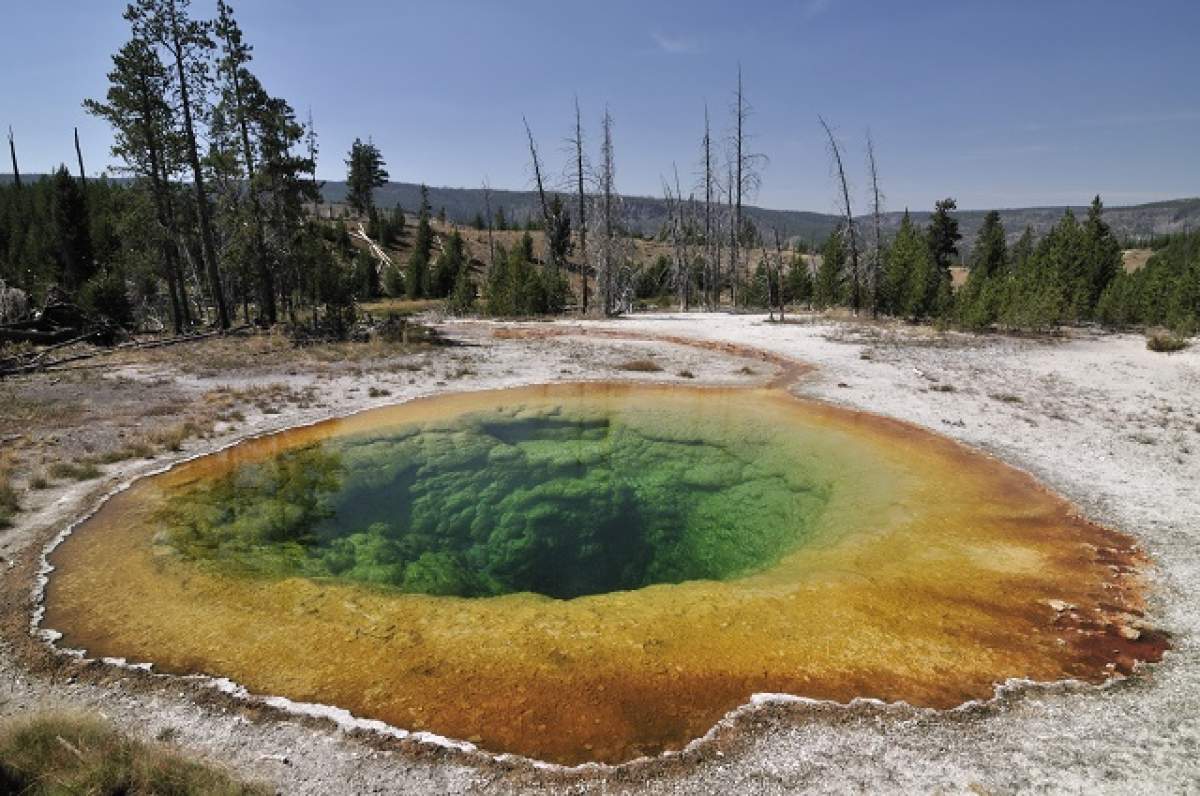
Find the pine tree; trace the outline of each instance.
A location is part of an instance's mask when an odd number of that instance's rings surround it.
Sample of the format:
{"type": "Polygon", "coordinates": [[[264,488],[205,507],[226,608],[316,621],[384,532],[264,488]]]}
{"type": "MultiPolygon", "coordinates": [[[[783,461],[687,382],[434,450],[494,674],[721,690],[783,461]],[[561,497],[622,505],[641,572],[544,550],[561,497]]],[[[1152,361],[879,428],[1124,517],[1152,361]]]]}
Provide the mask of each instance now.
{"type": "Polygon", "coordinates": [[[429,266],[433,243],[433,233],[430,221],[430,207],[428,201],[428,194],[426,186],[422,185],[420,189],[421,193],[421,202],[413,250],[409,258],[405,274],[405,285],[408,298],[413,299],[425,297],[429,290],[429,266]]]}
{"type": "Polygon", "coordinates": [[[264,216],[259,194],[259,184],[256,178],[257,154],[251,140],[250,118],[255,112],[262,113],[262,107],[267,101],[266,93],[248,68],[251,58],[251,47],[244,42],[241,30],[233,16],[232,8],[222,0],[218,0],[218,18],[215,28],[216,35],[222,41],[222,58],[217,69],[226,82],[222,89],[222,104],[227,105],[238,135],[249,203],[253,256],[258,293],[259,312],[267,325],[273,325],[277,320],[274,277],[267,254],[264,227],[264,216]]]}
{"type": "Polygon", "coordinates": [[[573,249],[572,228],[571,218],[558,194],[554,194],[549,204],[549,212],[550,228],[547,232],[547,243],[550,253],[550,261],[554,263],[567,263],[567,258],[573,249]]]}
{"type": "Polygon", "coordinates": [[[982,329],[994,323],[999,316],[1001,296],[1008,280],[1008,257],[1004,229],[998,212],[990,211],[985,217],[971,252],[970,267],[967,282],[956,298],[958,320],[961,324],[969,328],[982,329]]]}
{"type": "Polygon", "coordinates": [[[883,297],[887,312],[893,315],[912,318],[920,317],[925,312],[925,283],[933,270],[925,237],[912,221],[906,209],[898,233],[887,254],[884,272],[883,297]]]}
{"type": "Polygon", "coordinates": [[[445,249],[437,258],[434,269],[434,274],[430,288],[430,296],[437,298],[450,296],[459,278],[460,272],[466,269],[467,264],[464,245],[464,240],[458,230],[454,230],[447,239],[445,249]]]}
{"type": "Polygon", "coordinates": [[[1123,259],[1120,245],[1110,228],[1102,218],[1103,206],[1099,195],[1096,195],[1090,207],[1084,229],[1086,255],[1088,266],[1088,282],[1087,317],[1092,317],[1099,299],[1108,285],[1123,269],[1123,259]]]}
{"type": "Polygon", "coordinates": [[[950,213],[956,209],[956,201],[950,197],[936,202],[927,232],[927,242],[930,258],[931,270],[921,275],[921,307],[918,317],[943,316],[949,309],[951,293],[951,278],[950,269],[958,253],[957,243],[961,238],[958,221],[950,213]]]}
{"type": "Polygon", "coordinates": [[[972,250],[969,265],[971,278],[979,278],[986,279],[1000,275],[1006,271],[1008,255],[1004,228],[999,213],[993,210],[986,214],[972,250]]]}
{"type": "Polygon", "coordinates": [[[797,246],[784,285],[784,302],[798,304],[811,302],[813,291],[813,280],[807,260],[797,246]]]}
{"type": "Polygon", "coordinates": [[[846,296],[847,279],[846,270],[847,253],[840,228],[831,234],[822,248],[822,260],[817,272],[813,295],[813,305],[815,309],[821,310],[844,303],[846,296]]]}
{"type": "Polygon", "coordinates": [[[170,189],[164,176],[175,170],[182,157],[179,138],[175,131],[174,113],[168,102],[169,76],[157,53],[144,39],[133,38],[113,56],[113,69],[108,75],[109,85],[105,101],[85,100],[84,107],[91,114],[106,120],[113,127],[114,141],[111,151],[150,193],[157,225],[152,234],[160,250],[159,269],[167,284],[173,327],[177,335],[183,332],[188,316],[186,285],[181,268],[177,241],[179,237],[170,189]]]}
{"type": "Polygon", "coordinates": [[[92,277],[96,270],[89,231],[90,224],[86,199],[79,185],[64,165],[60,167],[53,174],[52,214],[58,276],[63,287],[69,291],[77,291],[92,277]]]}
{"type": "Polygon", "coordinates": [[[196,132],[197,109],[202,106],[211,82],[208,70],[208,54],[215,46],[210,36],[212,24],[188,18],[189,0],[134,0],[126,9],[124,16],[131,24],[134,38],[161,48],[167,53],[175,68],[172,89],[176,96],[181,117],[182,148],[190,164],[193,178],[194,206],[199,229],[200,247],[220,328],[228,328],[230,324],[207,191],[196,132]]]}
{"type": "Polygon", "coordinates": [[[367,216],[374,207],[374,189],[385,185],[389,177],[381,152],[373,143],[356,138],[352,145],[346,164],[348,168],[347,179],[348,194],[347,201],[359,215],[367,216]]]}

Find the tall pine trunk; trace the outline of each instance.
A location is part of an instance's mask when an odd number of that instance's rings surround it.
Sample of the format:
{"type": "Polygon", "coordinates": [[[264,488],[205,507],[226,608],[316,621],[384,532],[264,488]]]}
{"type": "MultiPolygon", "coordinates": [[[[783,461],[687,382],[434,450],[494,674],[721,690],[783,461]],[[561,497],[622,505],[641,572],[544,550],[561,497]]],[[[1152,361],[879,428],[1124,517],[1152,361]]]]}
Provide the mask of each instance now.
{"type": "Polygon", "coordinates": [[[179,84],[181,109],[183,113],[185,140],[194,180],[194,186],[201,237],[202,254],[208,275],[218,322],[221,329],[229,329],[230,320],[222,283],[208,201],[194,126],[184,59],[184,51],[179,29],[175,0],[170,0],[169,7],[173,52],[179,84]]]}

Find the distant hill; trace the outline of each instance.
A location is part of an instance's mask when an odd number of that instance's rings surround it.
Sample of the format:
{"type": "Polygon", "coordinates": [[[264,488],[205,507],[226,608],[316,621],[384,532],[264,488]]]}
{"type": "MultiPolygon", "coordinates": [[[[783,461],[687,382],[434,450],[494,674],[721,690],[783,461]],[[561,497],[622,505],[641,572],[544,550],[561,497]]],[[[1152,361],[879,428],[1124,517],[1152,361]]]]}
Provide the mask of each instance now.
{"type": "MultiPolygon", "coordinates": [[[[1106,207],[1105,218],[1121,238],[1145,237],[1200,228],[1200,198],[1185,198],[1128,206],[1106,207]]],[[[747,206],[743,211],[765,231],[776,229],[788,240],[822,241],[837,226],[840,218],[832,214],[793,210],[778,210],[747,206]]],[[[429,187],[429,200],[435,214],[444,207],[448,219],[461,224],[470,224],[477,214],[484,214],[484,190],[477,188],[429,187]]],[[[660,198],[628,196],[623,198],[625,226],[636,234],[653,235],[661,229],[667,218],[666,203],[660,198]]],[[[1038,236],[1045,234],[1067,207],[1001,208],[1000,213],[1011,242],[1015,241],[1029,225],[1038,236]]],[[[510,222],[520,223],[541,216],[536,192],[492,189],[492,211],[502,207],[510,222]]],[[[382,207],[400,206],[413,213],[420,204],[419,184],[390,182],[376,191],[376,203],[382,207]]],[[[965,250],[973,240],[987,210],[965,210],[957,212],[965,250]]],[[[348,192],[343,181],[324,182],[323,195],[327,203],[343,203],[348,192]]],[[[903,212],[890,212],[884,215],[884,234],[890,236],[898,229],[903,212]]],[[[911,212],[914,222],[926,224],[931,212],[923,210],[911,212]]],[[[1076,206],[1071,208],[1081,219],[1086,215],[1087,206],[1076,206]]],[[[0,174],[0,185],[12,182],[11,174],[0,174]]],[[[45,175],[22,175],[29,182],[45,175]]]]}
{"type": "MultiPolygon", "coordinates": [[[[743,211],[765,229],[778,228],[782,237],[810,240],[823,240],[835,227],[839,219],[834,215],[802,211],[784,211],[746,206],[743,211]]],[[[484,214],[485,203],[483,190],[479,188],[428,187],[429,203],[435,214],[444,207],[448,219],[463,224],[470,224],[478,214],[484,214]]],[[[651,197],[623,196],[623,220],[627,229],[640,234],[656,234],[668,219],[665,200],[651,197]]],[[[539,199],[536,191],[491,190],[491,203],[493,212],[502,207],[508,221],[524,224],[527,219],[541,217],[539,199]]],[[[420,205],[420,186],[412,183],[390,182],[375,193],[377,206],[390,208],[399,205],[409,212],[414,212],[420,205]]],[[[347,189],[345,182],[332,181],[324,183],[323,196],[327,202],[338,203],[346,201],[347,189]]],[[[564,194],[563,198],[572,208],[571,197],[564,194]]]]}
{"type": "MultiPolygon", "coordinates": [[[[1200,198],[1168,200],[1139,205],[1106,207],[1105,218],[1119,237],[1144,237],[1200,228],[1200,198]]],[[[743,211],[766,231],[776,227],[785,238],[819,242],[838,226],[840,218],[831,214],[791,210],[778,210],[747,206],[743,211]]],[[[444,207],[448,219],[463,224],[470,224],[477,214],[484,214],[483,189],[429,187],[429,202],[435,213],[444,207]]],[[[1011,240],[1015,241],[1029,225],[1037,236],[1044,234],[1061,218],[1067,206],[1000,209],[1000,215],[1011,240]]],[[[642,234],[656,234],[667,220],[666,203],[660,198],[626,196],[623,201],[627,228],[642,234]]],[[[536,192],[492,189],[492,210],[502,207],[509,221],[521,222],[541,216],[536,192]]],[[[412,213],[420,204],[419,185],[392,181],[376,192],[376,202],[382,207],[401,206],[412,213]]],[[[966,210],[956,212],[966,247],[974,238],[987,210],[966,210]]],[[[338,203],[346,200],[345,182],[326,182],[323,193],[327,202],[338,203]]],[[[884,235],[894,235],[904,214],[898,211],[884,214],[884,235]]],[[[911,212],[913,220],[921,224],[929,222],[930,211],[911,212]]],[[[1086,216],[1088,206],[1073,206],[1072,210],[1081,219],[1086,216]]],[[[858,219],[865,224],[869,218],[861,215],[858,219]]]]}
{"type": "MultiPolygon", "coordinates": [[[[1120,238],[1143,238],[1200,228],[1200,197],[1162,201],[1138,205],[1105,207],[1104,218],[1120,238]]],[[[1064,206],[1002,209],[999,212],[1010,242],[1019,238],[1027,226],[1033,229],[1035,236],[1044,235],[1063,215],[1068,208],[1064,206]]],[[[972,242],[988,210],[968,210],[956,212],[965,243],[972,242]]],[[[891,235],[899,228],[903,212],[892,212],[885,216],[884,230],[891,235]]],[[[911,212],[912,219],[922,225],[928,222],[931,211],[911,212]]],[[[1088,211],[1087,205],[1069,207],[1082,222],[1088,211]]]]}

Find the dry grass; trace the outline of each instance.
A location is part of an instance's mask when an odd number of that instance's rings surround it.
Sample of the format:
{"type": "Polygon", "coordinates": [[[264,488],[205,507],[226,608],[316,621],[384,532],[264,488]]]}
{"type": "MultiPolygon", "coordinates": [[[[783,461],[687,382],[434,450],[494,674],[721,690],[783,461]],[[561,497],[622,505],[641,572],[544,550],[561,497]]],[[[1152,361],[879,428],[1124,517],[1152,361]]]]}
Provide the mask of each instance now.
{"type": "Polygon", "coordinates": [[[161,744],[146,744],[126,737],[106,722],[87,716],[60,714],[43,714],[11,720],[0,730],[0,791],[35,796],[54,794],[95,794],[104,796],[122,794],[177,794],[181,796],[227,796],[272,793],[267,787],[239,782],[229,774],[213,766],[189,759],[161,744]]]}
{"type": "Polygon", "coordinates": [[[427,299],[411,300],[395,298],[385,298],[376,301],[366,302],[359,304],[359,309],[376,317],[382,317],[391,314],[408,315],[423,312],[441,307],[444,302],[439,299],[427,299]]]}
{"type": "Polygon", "coordinates": [[[101,464],[110,464],[133,459],[146,459],[153,458],[155,454],[155,449],[149,440],[144,438],[139,438],[128,441],[120,447],[106,452],[94,457],[95,461],[101,464]]]}
{"type": "Polygon", "coordinates": [[[0,432],[23,432],[31,427],[50,425],[60,426],[72,423],[83,415],[83,409],[78,405],[62,401],[29,398],[20,396],[9,390],[0,390],[0,406],[4,407],[0,415],[0,432]]]}
{"type": "Polygon", "coordinates": [[[78,462],[68,461],[55,462],[49,466],[49,475],[55,478],[82,481],[90,480],[100,476],[101,472],[94,462],[83,460],[78,462]]]}
{"type": "Polygon", "coordinates": [[[1182,337],[1165,330],[1157,330],[1148,334],[1146,344],[1147,349],[1155,352],[1162,352],[1167,353],[1179,351],[1187,347],[1187,341],[1182,337]]]}
{"type": "Polygon", "coordinates": [[[646,358],[640,358],[626,361],[615,366],[617,369],[632,372],[659,372],[663,370],[661,366],[653,360],[646,358]]]}
{"type": "Polygon", "coordinates": [[[13,485],[13,471],[12,456],[5,455],[0,458],[0,529],[6,528],[11,525],[13,516],[20,510],[20,505],[15,487],[13,485]]]}

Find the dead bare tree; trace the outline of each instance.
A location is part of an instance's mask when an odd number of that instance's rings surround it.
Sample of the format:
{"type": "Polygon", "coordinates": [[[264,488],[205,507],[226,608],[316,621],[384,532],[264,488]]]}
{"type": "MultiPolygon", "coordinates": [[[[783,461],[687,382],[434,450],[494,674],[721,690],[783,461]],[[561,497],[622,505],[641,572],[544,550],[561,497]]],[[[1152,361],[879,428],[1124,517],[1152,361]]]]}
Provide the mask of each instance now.
{"type": "Polygon", "coordinates": [[[575,124],[574,133],[569,142],[574,150],[574,160],[575,172],[572,180],[578,196],[578,218],[579,250],[581,259],[580,268],[582,287],[582,313],[587,314],[589,299],[589,265],[587,253],[587,230],[585,164],[584,142],[582,128],[581,112],[578,97],[575,97],[575,124]]]}
{"type": "Polygon", "coordinates": [[[687,311],[690,307],[691,273],[691,256],[689,242],[691,231],[690,216],[685,212],[688,207],[683,200],[677,166],[673,163],[674,178],[678,228],[677,243],[677,288],[680,293],[680,303],[682,311],[687,311]]]}
{"type": "Polygon", "coordinates": [[[761,185],[761,171],[767,160],[765,155],[747,151],[749,137],[745,130],[746,122],[754,110],[745,98],[741,65],[739,64],[734,106],[733,110],[735,127],[731,143],[733,151],[734,201],[733,235],[731,242],[732,301],[736,306],[737,298],[738,272],[741,258],[740,245],[744,227],[742,217],[744,199],[752,197],[761,185]]]}
{"type": "Polygon", "coordinates": [[[557,270],[558,265],[553,248],[549,244],[553,222],[545,192],[540,159],[534,138],[527,120],[523,116],[522,118],[527,136],[531,160],[542,213],[545,245],[546,261],[551,270],[557,270]]]}
{"type": "Polygon", "coordinates": [[[704,284],[705,302],[709,309],[715,309],[719,304],[719,258],[714,258],[714,249],[719,252],[719,240],[714,240],[713,215],[713,201],[716,184],[713,168],[713,158],[709,111],[706,103],[704,114],[704,133],[702,141],[702,157],[703,165],[702,186],[705,198],[704,215],[704,284]]]}
{"type": "Polygon", "coordinates": [[[485,204],[485,211],[487,219],[487,226],[489,249],[489,272],[495,265],[495,247],[493,233],[494,221],[491,209],[491,192],[489,183],[485,175],[482,186],[485,204]]]}
{"type": "Polygon", "coordinates": [[[685,224],[683,214],[683,203],[679,186],[678,169],[673,163],[674,177],[674,188],[666,178],[662,179],[663,191],[668,213],[668,228],[672,251],[672,266],[671,282],[677,293],[680,311],[686,311],[688,307],[688,287],[687,256],[685,250],[685,224]]]}
{"type": "Polygon", "coordinates": [[[8,143],[9,145],[14,183],[17,189],[20,189],[22,184],[18,164],[14,138],[12,127],[10,126],[8,130],[8,143]]]}
{"type": "MultiPolygon", "coordinates": [[[[785,306],[783,284],[784,280],[783,265],[783,259],[781,239],[778,228],[773,226],[776,255],[774,289],[774,295],[778,300],[779,320],[780,324],[784,322],[784,308],[785,306]]],[[[769,288],[768,293],[768,303],[770,306],[770,301],[772,294],[769,288]]]]}
{"type": "Polygon", "coordinates": [[[819,121],[827,135],[836,171],[841,187],[841,207],[850,247],[851,275],[851,308],[857,314],[861,306],[861,279],[858,244],[851,206],[849,188],[839,145],[831,129],[822,116],[818,116],[819,121]]]}
{"type": "Polygon", "coordinates": [[[880,286],[882,271],[882,197],[879,187],[878,172],[872,136],[868,128],[866,140],[869,173],[872,185],[873,202],[872,207],[874,236],[869,279],[871,307],[872,318],[878,317],[880,298],[880,286]]]}
{"type": "Polygon", "coordinates": [[[737,244],[738,228],[737,218],[734,209],[734,186],[732,161],[727,160],[726,189],[726,220],[729,238],[729,274],[731,301],[731,305],[736,307],[736,291],[738,260],[738,248],[737,244]]]}
{"type": "Polygon", "coordinates": [[[81,184],[86,187],[86,178],[77,126],[74,129],[74,145],[77,156],[81,184]]]}
{"type": "Polygon", "coordinates": [[[618,234],[620,199],[615,186],[615,156],[613,140],[613,120],[607,106],[603,118],[600,162],[597,175],[598,193],[597,201],[602,235],[593,234],[593,240],[597,239],[595,246],[599,268],[597,279],[603,310],[606,315],[616,314],[624,309],[629,302],[629,280],[622,271],[625,252],[618,234]]]}

